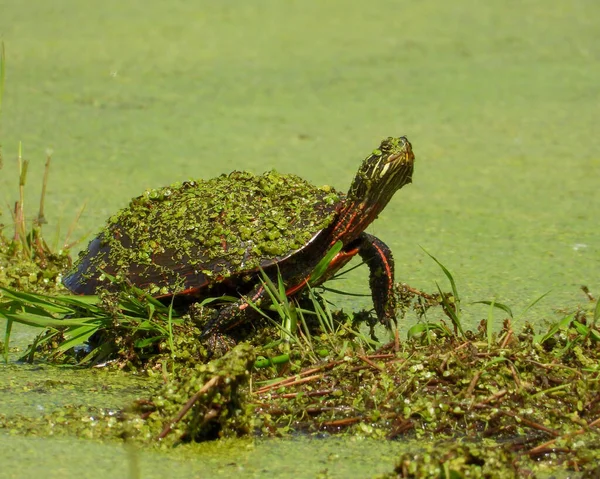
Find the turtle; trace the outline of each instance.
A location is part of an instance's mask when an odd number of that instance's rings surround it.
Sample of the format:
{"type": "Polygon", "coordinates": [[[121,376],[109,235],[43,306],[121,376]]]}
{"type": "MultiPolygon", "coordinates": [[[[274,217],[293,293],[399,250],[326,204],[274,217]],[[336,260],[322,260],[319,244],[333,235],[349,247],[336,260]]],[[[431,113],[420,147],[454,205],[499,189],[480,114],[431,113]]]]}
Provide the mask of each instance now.
{"type": "Polygon", "coordinates": [[[177,300],[192,303],[211,297],[234,296],[238,300],[221,306],[204,328],[201,338],[219,334],[226,334],[251,317],[250,302],[264,306],[271,300],[261,275],[265,274],[275,281],[281,277],[288,297],[296,296],[308,285],[320,284],[329,279],[357,253],[370,268],[370,287],[377,320],[389,328],[396,322],[394,286],[394,262],[390,248],[364,229],[380,214],[397,190],[411,182],[415,158],[409,140],[403,136],[386,138],[363,161],[347,193],[338,192],[330,186],[318,187],[293,174],[281,174],[273,170],[260,175],[238,171],[207,180],[194,180],[146,191],[108,219],[105,226],[81,253],[72,268],[64,277],[63,284],[75,294],[97,294],[101,289],[116,290],[122,282],[130,283],[164,302],[177,300]],[[323,269],[323,261],[329,261],[323,273],[314,278],[315,268],[323,269]]]}

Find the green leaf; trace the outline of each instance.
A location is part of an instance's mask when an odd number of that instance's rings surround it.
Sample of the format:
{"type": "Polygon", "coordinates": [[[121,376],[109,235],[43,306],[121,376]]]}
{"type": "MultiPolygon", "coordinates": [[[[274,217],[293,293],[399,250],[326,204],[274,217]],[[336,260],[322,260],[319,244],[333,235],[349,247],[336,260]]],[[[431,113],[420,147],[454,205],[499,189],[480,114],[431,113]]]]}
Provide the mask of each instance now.
{"type": "Polygon", "coordinates": [[[2,313],[3,316],[8,319],[15,322],[35,327],[40,327],[45,328],[49,327],[56,328],[79,326],[89,326],[91,322],[102,320],[97,317],[91,317],[71,319],[57,319],[45,317],[37,314],[29,313],[18,313],[14,314],[10,313],[2,313]]]}
{"type": "Polygon", "coordinates": [[[432,330],[437,330],[445,333],[447,332],[440,324],[434,323],[419,323],[414,325],[408,330],[407,334],[407,338],[410,339],[414,338],[428,332],[432,330]]]}
{"type": "Polygon", "coordinates": [[[134,342],[135,347],[138,348],[144,348],[149,346],[164,339],[164,336],[160,335],[162,336],[155,336],[147,338],[139,339],[134,342]]]}
{"type": "Polygon", "coordinates": [[[579,334],[583,336],[588,336],[595,341],[600,341],[600,333],[599,333],[595,330],[575,320],[572,324],[579,334]]]}
{"type": "Polygon", "coordinates": [[[321,286],[322,290],[329,292],[346,296],[355,297],[371,297],[371,294],[361,293],[353,293],[337,289],[321,286]]]}
{"type": "MultiPolygon", "coordinates": [[[[0,287],[0,291],[3,291],[3,296],[12,299],[20,306],[24,307],[28,305],[38,307],[50,313],[67,314],[71,314],[74,309],[58,304],[60,302],[49,296],[38,294],[20,292],[2,287],[0,287]]],[[[6,304],[0,304],[0,311],[6,308],[6,304]]],[[[12,306],[16,305],[9,302],[8,305],[12,306]]]]}
{"type": "Polygon", "coordinates": [[[207,298],[203,300],[200,304],[201,307],[217,302],[224,302],[233,303],[238,302],[241,298],[225,295],[222,296],[207,298]]]}
{"type": "Polygon", "coordinates": [[[488,349],[490,349],[492,344],[492,337],[493,333],[492,329],[493,321],[493,314],[495,303],[493,300],[492,302],[489,309],[488,316],[486,323],[486,334],[488,346],[488,349]]]}
{"type": "Polygon", "coordinates": [[[4,349],[3,354],[5,363],[9,362],[8,361],[9,345],[12,327],[12,323],[13,321],[7,318],[6,319],[5,335],[4,340],[4,349]]]}
{"type": "Polygon", "coordinates": [[[453,304],[449,301],[447,297],[442,291],[438,283],[436,281],[436,285],[439,293],[440,294],[444,312],[449,316],[452,322],[456,327],[460,333],[463,337],[465,336],[460,319],[457,313],[458,303],[453,304]]]}

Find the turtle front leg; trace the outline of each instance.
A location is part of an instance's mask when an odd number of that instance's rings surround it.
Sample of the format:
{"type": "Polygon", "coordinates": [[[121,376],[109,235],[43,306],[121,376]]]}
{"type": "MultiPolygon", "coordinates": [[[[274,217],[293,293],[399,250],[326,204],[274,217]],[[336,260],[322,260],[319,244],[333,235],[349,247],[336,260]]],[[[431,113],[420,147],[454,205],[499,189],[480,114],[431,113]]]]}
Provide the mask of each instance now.
{"type": "Polygon", "coordinates": [[[391,329],[392,323],[396,324],[396,298],[394,292],[394,263],[391,251],[388,246],[376,237],[370,234],[363,232],[358,239],[358,253],[370,269],[370,285],[374,307],[379,321],[387,327],[391,329]]]}
{"type": "Polygon", "coordinates": [[[242,324],[249,322],[253,315],[257,314],[250,302],[260,307],[269,297],[262,283],[259,283],[245,296],[235,302],[219,308],[214,315],[203,328],[200,338],[204,340],[228,334],[242,324]]]}

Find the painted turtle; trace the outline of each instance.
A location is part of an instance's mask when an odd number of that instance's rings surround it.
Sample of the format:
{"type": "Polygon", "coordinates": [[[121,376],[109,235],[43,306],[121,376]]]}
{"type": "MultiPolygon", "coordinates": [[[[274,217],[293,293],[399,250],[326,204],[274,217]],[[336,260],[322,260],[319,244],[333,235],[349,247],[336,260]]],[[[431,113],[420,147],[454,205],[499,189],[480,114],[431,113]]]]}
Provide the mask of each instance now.
{"type": "Polygon", "coordinates": [[[119,286],[108,280],[105,273],[132,283],[158,298],[197,301],[226,294],[241,298],[237,302],[222,307],[206,328],[202,336],[228,331],[243,320],[249,310],[248,299],[265,305],[269,297],[259,279],[261,269],[274,279],[280,271],[289,296],[296,294],[307,284],[314,269],[337,242],[344,246],[332,259],[326,272],[317,282],[325,281],[357,254],[369,265],[373,302],[378,319],[389,327],[395,322],[394,265],[390,249],[376,237],[363,231],[376,218],[398,189],[411,182],[414,160],[411,144],[405,137],[395,138],[389,137],[363,161],[346,196],[328,187],[317,188],[295,175],[282,175],[272,171],[259,176],[244,172],[235,172],[212,179],[192,181],[147,191],[109,219],[105,227],[80,255],[72,270],[64,279],[64,285],[76,294],[95,294],[99,288],[114,289],[119,286]]]}

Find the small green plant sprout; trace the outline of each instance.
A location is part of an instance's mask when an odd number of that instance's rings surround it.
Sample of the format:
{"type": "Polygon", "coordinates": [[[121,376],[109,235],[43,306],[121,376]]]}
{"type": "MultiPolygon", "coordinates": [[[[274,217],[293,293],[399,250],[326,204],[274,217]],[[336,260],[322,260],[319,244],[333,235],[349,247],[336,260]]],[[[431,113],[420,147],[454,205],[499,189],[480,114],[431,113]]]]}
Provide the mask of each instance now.
{"type": "Polygon", "coordinates": [[[515,316],[512,310],[508,305],[492,300],[483,300],[471,302],[470,304],[482,304],[490,306],[486,323],[486,336],[488,344],[488,348],[491,347],[492,339],[493,339],[494,309],[499,309],[506,313],[514,323],[524,317],[527,312],[529,311],[551,292],[549,290],[527,305],[519,314],[515,316]]]}
{"type": "Polygon", "coordinates": [[[451,321],[455,329],[455,333],[459,333],[461,337],[465,337],[465,333],[462,326],[461,319],[460,297],[458,291],[455,280],[450,272],[437,258],[421,247],[424,252],[437,263],[442,270],[449,281],[451,286],[452,293],[451,295],[443,293],[438,283],[436,281],[436,286],[440,295],[441,306],[444,312],[451,321]]]}

